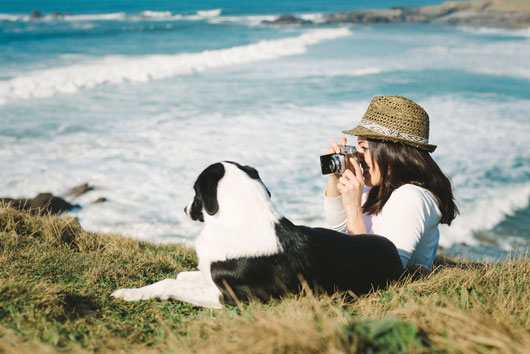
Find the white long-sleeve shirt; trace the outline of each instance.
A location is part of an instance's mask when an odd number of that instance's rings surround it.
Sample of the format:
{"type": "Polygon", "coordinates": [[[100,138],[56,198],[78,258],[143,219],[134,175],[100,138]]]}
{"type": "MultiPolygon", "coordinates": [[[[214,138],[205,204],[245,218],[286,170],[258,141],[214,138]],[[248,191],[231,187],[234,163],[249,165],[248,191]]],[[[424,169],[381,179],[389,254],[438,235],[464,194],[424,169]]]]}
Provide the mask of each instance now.
{"type": "MultiPolygon", "coordinates": [[[[420,267],[431,268],[436,254],[439,240],[438,226],[441,216],[437,201],[430,191],[415,185],[407,184],[395,189],[379,214],[375,215],[364,214],[365,225],[368,233],[380,235],[389,239],[395,244],[404,267],[411,269],[420,267]]],[[[325,217],[330,228],[346,233],[346,215],[342,203],[342,196],[335,198],[325,197],[324,202],[325,217]]]]}

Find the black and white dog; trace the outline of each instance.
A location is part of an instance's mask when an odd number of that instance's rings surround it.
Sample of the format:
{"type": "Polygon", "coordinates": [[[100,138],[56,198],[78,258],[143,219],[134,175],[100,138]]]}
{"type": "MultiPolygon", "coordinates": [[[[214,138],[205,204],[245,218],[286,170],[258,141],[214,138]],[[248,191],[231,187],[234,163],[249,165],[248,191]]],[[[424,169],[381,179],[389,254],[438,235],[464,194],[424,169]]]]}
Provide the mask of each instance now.
{"type": "Polygon", "coordinates": [[[178,273],[177,279],[166,279],[142,288],[117,290],[111,296],[130,301],[154,298],[166,299],[172,298],[203,307],[220,308],[223,303],[231,304],[252,299],[266,301],[286,294],[300,292],[303,282],[317,292],[351,291],[358,295],[386,286],[388,282],[399,278],[403,270],[399,255],[393,243],[384,237],[373,235],[350,236],[327,229],[296,226],[277,212],[270,200],[270,194],[255,169],[232,162],[224,162],[211,165],[200,174],[194,186],[195,197],[185,210],[191,219],[205,223],[204,227],[196,241],[196,251],[199,260],[198,271],[178,273]]]}

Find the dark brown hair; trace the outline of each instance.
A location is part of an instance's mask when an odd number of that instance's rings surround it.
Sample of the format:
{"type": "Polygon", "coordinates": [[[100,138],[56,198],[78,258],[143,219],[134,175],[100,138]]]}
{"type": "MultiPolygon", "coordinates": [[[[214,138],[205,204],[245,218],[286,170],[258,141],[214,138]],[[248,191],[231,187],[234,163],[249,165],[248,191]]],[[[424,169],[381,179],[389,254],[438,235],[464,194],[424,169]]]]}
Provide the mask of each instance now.
{"type": "Polygon", "coordinates": [[[414,184],[429,190],[437,200],[439,208],[442,214],[440,223],[449,225],[459,212],[454,200],[451,182],[448,177],[444,174],[428,152],[406,145],[398,143],[380,141],[372,139],[367,140],[372,157],[379,166],[382,181],[380,185],[372,187],[363,206],[363,212],[376,215],[380,212],[394,190],[405,184],[414,184]]]}

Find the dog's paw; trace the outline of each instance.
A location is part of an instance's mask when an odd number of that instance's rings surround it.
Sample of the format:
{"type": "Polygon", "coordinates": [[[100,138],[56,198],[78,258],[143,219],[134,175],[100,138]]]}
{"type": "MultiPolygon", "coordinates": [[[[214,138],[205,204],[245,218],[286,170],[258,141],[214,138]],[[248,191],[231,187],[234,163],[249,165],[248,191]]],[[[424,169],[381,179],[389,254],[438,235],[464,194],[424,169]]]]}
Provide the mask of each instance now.
{"type": "Polygon", "coordinates": [[[146,298],[143,293],[140,289],[120,289],[115,291],[110,295],[113,297],[127,301],[136,301],[141,300],[146,298]]]}

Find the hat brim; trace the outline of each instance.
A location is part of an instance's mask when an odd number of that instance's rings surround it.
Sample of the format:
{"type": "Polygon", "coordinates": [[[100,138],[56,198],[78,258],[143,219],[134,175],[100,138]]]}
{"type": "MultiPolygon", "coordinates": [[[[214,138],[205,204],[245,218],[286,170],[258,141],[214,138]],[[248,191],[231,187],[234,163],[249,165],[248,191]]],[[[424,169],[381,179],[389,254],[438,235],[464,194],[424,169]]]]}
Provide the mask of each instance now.
{"type": "Polygon", "coordinates": [[[378,140],[394,142],[395,143],[400,143],[414,147],[429,152],[433,152],[437,147],[436,145],[420,143],[407,140],[400,138],[383,135],[363,127],[357,126],[358,127],[345,131],[341,132],[345,134],[357,136],[361,136],[378,140]]]}

